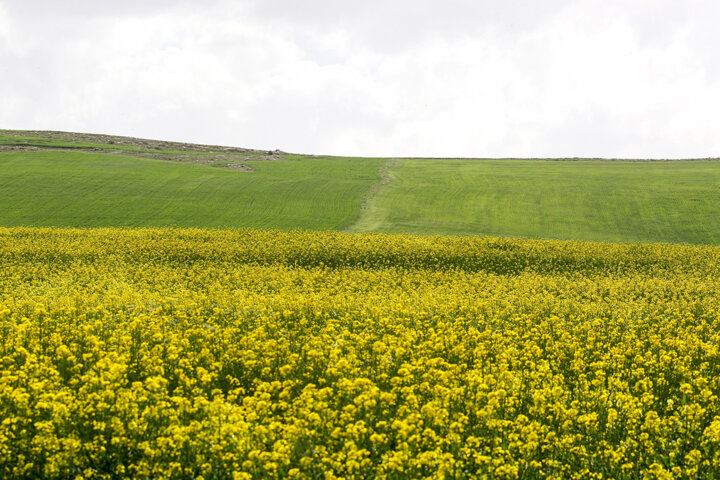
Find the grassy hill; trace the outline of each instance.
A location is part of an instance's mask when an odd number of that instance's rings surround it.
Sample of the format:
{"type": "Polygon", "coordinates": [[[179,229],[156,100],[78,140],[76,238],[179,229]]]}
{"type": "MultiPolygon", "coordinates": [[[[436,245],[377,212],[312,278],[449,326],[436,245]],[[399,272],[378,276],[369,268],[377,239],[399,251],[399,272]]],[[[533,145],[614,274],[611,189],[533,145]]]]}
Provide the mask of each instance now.
{"type": "Polygon", "coordinates": [[[391,177],[369,204],[365,216],[353,226],[359,231],[372,230],[388,232],[472,234],[480,232],[491,235],[610,241],[653,241],[720,244],[720,161],[596,161],[510,160],[444,160],[404,159],[396,161],[388,173],[391,177]]]}
{"type": "Polygon", "coordinates": [[[291,229],[400,232],[443,234],[479,234],[610,241],[654,241],[720,244],[720,160],[660,161],[417,159],[366,159],[291,155],[281,152],[167,142],[99,135],[46,132],[0,131],[0,226],[154,226],[245,227],[291,229]]]}
{"type": "MultiPolygon", "coordinates": [[[[86,227],[119,226],[243,227],[322,230],[343,229],[356,219],[366,192],[376,180],[381,160],[361,161],[346,159],[280,157],[256,152],[243,153],[241,164],[237,152],[216,158],[208,152],[190,152],[129,147],[120,151],[101,146],[78,146],[71,143],[57,149],[19,150],[15,149],[0,153],[0,226],[71,226],[86,227]],[[153,157],[130,156],[137,153],[153,157]]],[[[37,148],[37,144],[26,145],[22,148],[37,148]]]]}

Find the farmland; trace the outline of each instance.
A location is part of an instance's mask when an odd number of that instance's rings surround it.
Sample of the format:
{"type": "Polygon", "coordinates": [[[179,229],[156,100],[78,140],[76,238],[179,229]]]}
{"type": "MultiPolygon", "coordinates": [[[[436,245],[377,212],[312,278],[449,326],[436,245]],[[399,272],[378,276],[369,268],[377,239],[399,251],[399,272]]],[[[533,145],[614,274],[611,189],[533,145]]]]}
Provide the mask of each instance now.
{"type": "Polygon", "coordinates": [[[539,160],[405,159],[395,162],[389,174],[393,177],[373,200],[359,226],[376,231],[443,234],[478,234],[585,240],[637,242],[654,241],[720,244],[720,203],[720,162],[716,161],[623,161],[569,160],[565,161],[539,160]]]}
{"type": "Polygon", "coordinates": [[[720,160],[660,161],[431,159],[402,159],[321,157],[244,149],[60,132],[0,132],[0,225],[5,226],[266,228],[427,234],[480,235],[598,241],[720,244],[720,160]]]}
{"type": "Polygon", "coordinates": [[[0,478],[17,479],[397,479],[621,479],[720,478],[720,160],[650,161],[339,158],[85,134],[0,131],[0,478]]]}
{"type": "Polygon", "coordinates": [[[716,478],[720,472],[720,249],[712,246],[633,245],[491,238],[200,229],[65,229],[1,228],[0,237],[0,473],[3,478],[590,478],[716,478]]]}
{"type": "Polygon", "coordinates": [[[105,226],[177,226],[281,228],[288,229],[340,229],[352,222],[362,203],[364,192],[375,179],[378,160],[365,161],[316,159],[283,162],[267,161],[258,162],[250,176],[238,171],[193,164],[106,154],[59,151],[60,152],[0,153],[2,168],[0,175],[0,224],[7,226],[27,225],[100,227],[105,226]]]}

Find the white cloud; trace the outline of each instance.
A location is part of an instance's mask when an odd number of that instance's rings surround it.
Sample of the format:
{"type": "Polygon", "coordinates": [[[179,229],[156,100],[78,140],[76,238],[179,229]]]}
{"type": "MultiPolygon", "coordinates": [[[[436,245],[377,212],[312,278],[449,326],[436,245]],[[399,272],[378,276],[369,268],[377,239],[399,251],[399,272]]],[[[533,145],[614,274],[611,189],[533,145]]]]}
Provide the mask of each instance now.
{"type": "Polygon", "coordinates": [[[10,25],[10,21],[8,13],[6,11],[4,6],[0,2],[0,40],[5,40],[9,35],[10,25]]]}
{"type": "Polygon", "coordinates": [[[110,2],[0,1],[0,58],[5,73],[0,78],[0,125],[4,128],[40,128],[88,131],[327,154],[430,156],[534,156],[690,157],[717,155],[720,141],[713,119],[720,104],[720,54],[714,46],[720,42],[714,23],[720,8],[710,1],[589,0],[540,2],[521,0],[507,2],[456,0],[447,2],[370,0],[363,2],[257,0],[240,2],[218,0],[208,3],[157,1],[110,2]]]}

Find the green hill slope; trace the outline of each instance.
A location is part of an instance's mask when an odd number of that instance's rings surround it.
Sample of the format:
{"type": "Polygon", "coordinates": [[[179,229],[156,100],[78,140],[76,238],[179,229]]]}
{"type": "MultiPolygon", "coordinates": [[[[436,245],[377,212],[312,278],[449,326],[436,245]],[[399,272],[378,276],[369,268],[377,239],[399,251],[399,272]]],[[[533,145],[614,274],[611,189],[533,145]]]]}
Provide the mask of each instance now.
{"type": "Polygon", "coordinates": [[[430,159],[362,159],[292,155],[286,153],[62,132],[32,132],[0,131],[0,226],[152,226],[243,227],[293,229],[401,232],[443,234],[471,234],[627,242],[650,241],[720,244],[720,161],[597,161],[430,159]]]}
{"type": "Polygon", "coordinates": [[[77,152],[43,152],[0,153],[0,226],[161,226],[244,227],[323,230],[344,228],[356,218],[365,192],[376,179],[379,160],[365,161],[316,159],[298,161],[250,162],[254,171],[249,173],[192,164],[105,154],[77,152]]]}
{"type": "Polygon", "coordinates": [[[448,234],[482,234],[565,239],[636,242],[649,241],[702,243],[720,244],[720,161],[596,161],[508,160],[440,160],[405,159],[396,161],[388,173],[389,178],[369,203],[364,215],[352,228],[358,231],[367,230],[394,232],[448,234]]]}

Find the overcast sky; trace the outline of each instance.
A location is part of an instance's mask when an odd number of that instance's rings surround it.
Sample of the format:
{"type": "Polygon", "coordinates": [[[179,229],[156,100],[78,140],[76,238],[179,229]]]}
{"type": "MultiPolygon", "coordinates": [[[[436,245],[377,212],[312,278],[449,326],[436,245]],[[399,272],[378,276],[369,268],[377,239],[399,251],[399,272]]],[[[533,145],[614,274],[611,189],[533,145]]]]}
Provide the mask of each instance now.
{"type": "Polygon", "coordinates": [[[552,157],[569,156],[667,158],[720,156],[720,2],[713,0],[360,0],[184,0],[0,0],[0,128],[65,130],[313,153],[375,156],[552,157]]]}

